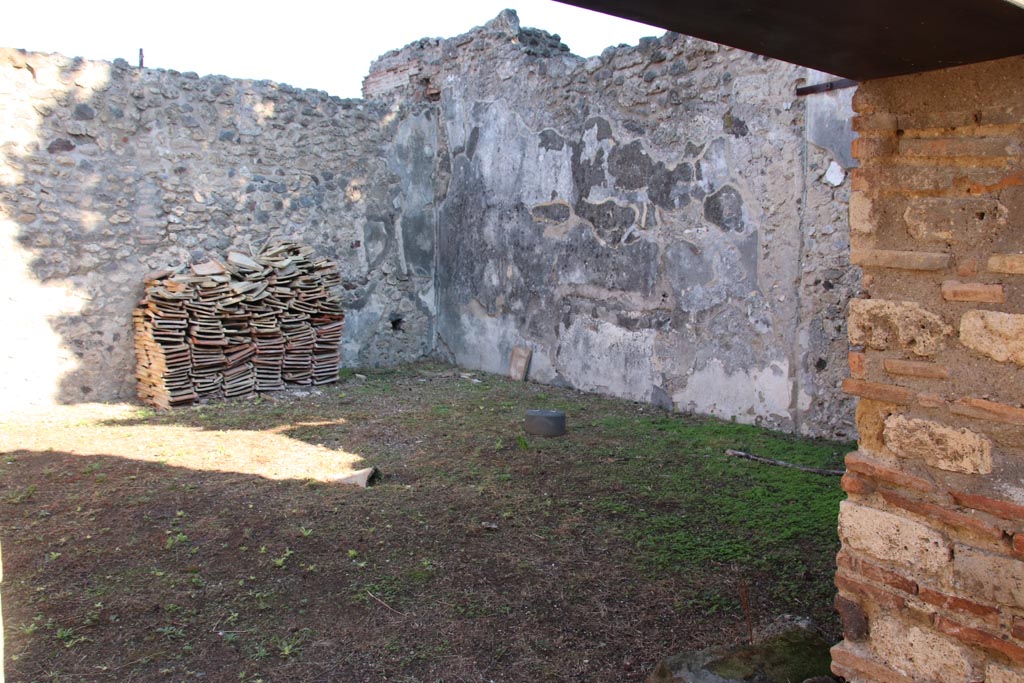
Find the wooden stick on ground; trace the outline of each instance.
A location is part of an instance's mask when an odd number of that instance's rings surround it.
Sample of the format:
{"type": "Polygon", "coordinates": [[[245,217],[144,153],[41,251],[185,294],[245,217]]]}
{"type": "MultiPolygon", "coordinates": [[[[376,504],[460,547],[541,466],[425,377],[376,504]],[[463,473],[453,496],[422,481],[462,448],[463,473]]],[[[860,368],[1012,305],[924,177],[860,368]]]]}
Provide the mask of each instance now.
{"type": "Polygon", "coordinates": [[[765,464],[779,466],[816,474],[830,476],[841,476],[845,474],[845,470],[836,470],[817,468],[804,466],[771,459],[740,451],[728,449],[724,452],[728,455],[742,458],[765,464]]]}

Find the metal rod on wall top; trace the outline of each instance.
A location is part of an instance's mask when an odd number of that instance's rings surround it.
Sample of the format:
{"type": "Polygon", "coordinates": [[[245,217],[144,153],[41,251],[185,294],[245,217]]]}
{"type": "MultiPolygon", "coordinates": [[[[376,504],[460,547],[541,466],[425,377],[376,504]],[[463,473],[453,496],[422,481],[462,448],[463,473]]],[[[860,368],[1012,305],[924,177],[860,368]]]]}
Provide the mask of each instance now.
{"type": "Polygon", "coordinates": [[[858,81],[844,78],[813,85],[797,87],[795,95],[800,96],[854,87],[858,85],[858,81]]]}
{"type": "Polygon", "coordinates": [[[142,48],[140,48],[139,51],[138,60],[138,64],[139,68],[143,68],[144,66],[144,53],[142,48]]]}

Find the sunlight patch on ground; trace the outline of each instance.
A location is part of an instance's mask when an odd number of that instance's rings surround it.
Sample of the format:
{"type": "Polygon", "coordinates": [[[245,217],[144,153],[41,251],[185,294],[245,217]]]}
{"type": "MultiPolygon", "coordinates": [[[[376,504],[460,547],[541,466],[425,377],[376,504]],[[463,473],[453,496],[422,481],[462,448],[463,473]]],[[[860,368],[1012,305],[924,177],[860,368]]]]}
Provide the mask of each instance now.
{"type": "Polygon", "coordinates": [[[212,430],[192,426],[147,424],[139,419],[147,412],[129,404],[83,404],[57,408],[46,414],[0,423],[0,452],[7,453],[21,450],[41,452],[52,451],[84,456],[108,455],[202,471],[230,472],[260,476],[269,479],[305,479],[328,481],[350,474],[364,467],[362,456],[342,449],[333,449],[289,437],[289,432],[295,429],[345,424],[345,419],[279,425],[263,430],[226,429],[212,430]]]}

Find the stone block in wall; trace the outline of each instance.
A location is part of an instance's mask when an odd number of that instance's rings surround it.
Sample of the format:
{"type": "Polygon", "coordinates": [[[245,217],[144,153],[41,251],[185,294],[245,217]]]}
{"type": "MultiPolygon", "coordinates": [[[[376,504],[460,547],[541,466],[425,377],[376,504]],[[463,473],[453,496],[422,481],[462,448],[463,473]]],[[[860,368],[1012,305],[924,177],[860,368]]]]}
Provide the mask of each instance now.
{"type": "Polygon", "coordinates": [[[938,316],[915,302],[885,300],[881,299],[852,299],[850,303],[848,327],[850,344],[867,346],[876,350],[898,348],[923,357],[931,356],[944,348],[946,336],[952,334],[952,328],[938,316]]]}
{"type": "Polygon", "coordinates": [[[852,248],[851,253],[851,263],[864,267],[873,267],[917,271],[938,271],[946,269],[950,264],[951,256],[945,253],[861,248],[852,248]]]}
{"type": "Polygon", "coordinates": [[[905,516],[861,505],[847,500],[840,504],[839,533],[845,547],[883,561],[901,565],[932,574],[938,573],[947,567],[950,561],[950,549],[948,540],[941,532],[905,516]]]}
{"type": "Polygon", "coordinates": [[[848,378],[842,381],[842,388],[845,393],[865,399],[907,405],[913,402],[916,396],[913,390],[890,384],[866,381],[858,379],[848,378]]]}
{"type": "Polygon", "coordinates": [[[900,138],[899,147],[899,154],[908,157],[1009,157],[1021,154],[1020,143],[1012,138],[1003,136],[952,137],[913,137],[905,135],[900,138]]]}
{"type": "Polygon", "coordinates": [[[862,352],[850,351],[848,354],[848,364],[851,377],[858,379],[864,379],[866,376],[866,355],[862,352]]]}
{"type": "Polygon", "coordinates": [[[877,136],[866,136],[860,137],[854,140],[852,146],[852,155],[863,162],[880,157],[888,157],[894,155],[897,151],[899,146],[897,137],[894,130],[891,134],[885,134],[877,136]]]}
{"type": "Polygon", "coordinates": [[[997,635],[981,629],[966,625],[940,615],[935,615],[933,622],[936,629],[940,632],[951,636],[964,643],[981,648],[1008,658],[1017,665],[1024,664],[1024,648],[997,635]]]}
{"type": "Polygon", "coordinates": [[[989,257],[987,264],[987,270],[991,272],[1007,274],[1021,275],[1024,274],[1024,254],[994,254],[989,257]]]}
{"type": "MultiPolygon", "coordinates": [[[[976,491],[964,490],[960,488],[951,488],[950,494],[956,504],[963,507],[967,507],[982,511],[994,516],[1013,521],[1024,522],[1024,506],[1004,499],[1000,497],[994,497],[976,491]]],[[[1018,538],[1024,541],[1024,536],[1015,533],[1014,540],[1015,549],[1018,544],[1018,538]]]]}
{"type": "Polygon", "coordinates": [[[933,362],[915,361],[888,358],[883,360],[883,368],[888,374],[925,379],[948,379],[951,375],[948,367],[933,362]]]}
{"type": "Polygon", "coordinates": [[[862,576],[867,579],[908,595],[916,595],[918,591],[918,584],[905,576],[863,559],[853,557],[845,552],[841,552],[836,556],[837,568],[862,576]]]}
{"type": "Polygon", "coordinates": [[[1024,563],[1017,559],[990,553],[968,546],[959,544],[954,547],[952,564],[954,586],[965,594],[993,603],[1017,607],[1024,607],[1024,563]]]}
{"type": "Polygon", "coordinates": [[[867,638],[869,631],[869,625],[867,616],[863,608],[857,603],[838,594],[835,599],[835,609],[839,613],[843,627],[844,636],[849,640],[856,641],[861,641],[867,638]]]}
{"type": "Polygon", "coordinates": [[[1000,304],[1006,302],[1005,288],[1003,284],[966,283],[950,280],[942,283],[941,292],[943,299],[947,301],[1000,304]]]}
{"type": "Polygon", "coordinates": [[[991,236],[1007,225],[1008,212],[1005,206],[995,198],[984,197],[976,198],[943,198],[926,197],[911,199],[903,215],[907,231],[914,239],[928,243],[970,244],[984,236],[991,236]]]}
{"type": "Polygon", "coordinates": [[[967,513],[960,512],[938,504],[921,500],[915,497],[903,495],[894,491],[884,489],[879,492],[883,500],[891,506],[915,514],[932,522],[936,522],[954,528],[959,532],[975,535],[992,542],[1001,543],[1004,537],[1004,530],[999,526],[990,523],[982,517],[967,513]]]}
{"type": "Polygon", "coordinates": [[[882,615],[871,622],[872,633],[871,646],[877,656],[898,671],[916,681],[933,681],[937,683],[962,683],[967,680],[972,672],[972,660],[969,649],[951,639],[889,615],[882,615]]]}
{"type": "Polygon", "coordinates": [[[830,650],[833,659],[832,672],[850,681],[870,681],[880,683],[914,683],[910,678],[889,668],[878,661],[866,651],[866,647],[854,647],[850,641],[843,641],[830,650]]]}
{"type": "Polygon", "coordinates": [[[932,606],[970,618],[976,618],[991,627],[998,628],[999,622],[999,609],[993,606],[981,604],[975,601],[951,595],[922,586],[917,593],[918,599],[932,606]]]}
{"type": "Polygon", "coordinates": [[[972,474],[987,474],[992,471],[991,442],[983,436],[965,428],[957,429],[933,421],[918,419],[909,419],[901,415],[892,415],[886,419],[883,438],[887,447],[899,457],[915,460],[943,470],[972,474]]]}
{"type": "Polygon", "coordinates": [[[999,362],[1011,362],[1019,366],[1024,366],[1024,315],[1013,314],[984,310],[973,310],[963,314],[960,323],[960,341],[965,346],[999,362]]]}
{"type": "Polygon", "coordinates": [[[874,164],[869,167],[858,167],[852,174],[852,186],[855,191],[865,191],[872,189],[889,194],[936,194],[951,193],[988,194],[1017,183],[1015,174],[1007,174],[1006,169],[981,166],[965,166],[956,164],[942,165],[918,164],[895,164],[874,164]]]}
{"type": "Polygon", "coordinates": [[[906,596],[894,593],[886,589],[871,584],[850,576],[842,571],[838,571],[835,576],[836,587],[843,593],[855,596],[859,599],[886,609],[896,611],[904,609],[907,605],[906,596]]]}
{"type": "Polygon", "coordinates": [[[896,466],[871,457],[860,450],[847,455],[845,460],[847,469],[851,472],[855,472],[871,479],[887,485],[928,493],[935,489],[935,485],[923,473],[906,471],[896,466]]]}
{"type": "Polygon", "coordinates": [[[849,217],[851,233],[856,236],[869,236],[874,234],[876,230],[876,225],[872,218],[872,200],[865,192],[853,192],[850,197],[849,208],[849,217]]]}
{"type": "Polygon", "coordinates": [[[1019,408],[1001,403],[973,397],[963,397],[949,405],[949,409],[952,414],[970,418],[1024,426],[1024,409],[1019,408]]]}
{"type": "Polygon", "coordinates": [[[1024,683],[1024,671],[1020,668],[1013,668],[995,663],[989,663],[985,671],[985,683],[1024,683]]]}
{"type": "Polygon", "coordinates": [[[859,444],[862,449],[872,452],[881,452],[885,445],[883,435],[885,421],[888,416],[898,411],[899,407],[897,404],[861,398],[858,402],[856,409],[856,422],[860,439],[859,444]]]}

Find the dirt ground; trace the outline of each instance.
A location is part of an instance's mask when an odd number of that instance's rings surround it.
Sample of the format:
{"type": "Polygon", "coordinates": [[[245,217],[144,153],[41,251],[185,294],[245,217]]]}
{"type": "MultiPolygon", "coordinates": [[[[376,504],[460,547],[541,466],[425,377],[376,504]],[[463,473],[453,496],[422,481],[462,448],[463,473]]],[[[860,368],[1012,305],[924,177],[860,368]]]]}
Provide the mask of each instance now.
{"type": "Polygon", "coordinates": [[[850,444],[810,441],[725,422],[669,414],[649,406],[422,364],[357,376],[321,388],[193,407],[162,415],[133,405],[73,405],[42,417],[0,423],[0,538],[4,559],[3,610],[9,682],[60,681],[464,681],[640,682],[665,655],[741,640],[748,627],[787,612],[814,618],[831,642],[839,637],[831,604],[840,480],[728,457],[728,448],[819,467],[839,467],[850,444]],[[524,435],[521,422],[527,408],[565,409],[570,432],[555,440],[524,435]],[[330,483],[331,478],[373,464],[383,475],[368,490],[330,483]]]}

